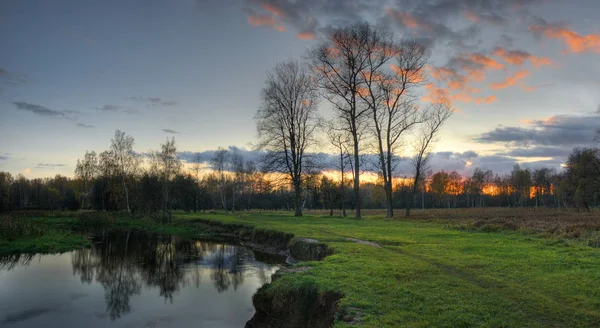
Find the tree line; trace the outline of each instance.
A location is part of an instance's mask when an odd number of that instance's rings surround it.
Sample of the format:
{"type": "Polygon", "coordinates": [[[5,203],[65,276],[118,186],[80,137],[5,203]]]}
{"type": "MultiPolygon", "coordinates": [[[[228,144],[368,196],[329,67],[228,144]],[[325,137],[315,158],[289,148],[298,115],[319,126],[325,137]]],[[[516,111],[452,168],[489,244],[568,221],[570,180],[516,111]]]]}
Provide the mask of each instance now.
{"type": "MultiPolygon", "coordinates": [[[[255,162],[245,160],[238,150],[217,149],[206,171],[198,159],[185,169],[177,159],[174,138],[163,143],[160,151],[143,157],[131,151],[130,155],[139,157],[129,162],[137,164],[123,177],[110,160],[112,154],[88,152],[78,163],[74,179],[58,175],[53,178],[28,179],[20,174],[14,177],[9,172],[0,172],[0,211],[41,209],[46,210],[65,210],[128,211],[149,214],[168,221],[172,210],[205,211],[219,209],[232,212],[258,210],[295,210],[297,198],[295,190],[278,175],[258,170],[255,162]]],[[[497,174],[490,170],[476,168],[470,176],[465,177],[454,171],[425,172],[416,190],[412,178],[393,179],[392,202],[393,208],[453,208],[501,206],[508,207],[542,207],[589,209],[600,204],[600,148],[576,148],[570,155],[563,171],[547,168],[528,169],[516,164],[508,174],[497,174]]],[[[340,179],[341,172],[337,171],[333,175],[320,172],[304,175],[300,206],[305,210],[326,210],[330,215],[346,213],[346,209],[355,209],[352,178],[340,179]]],[[[383,186],[383,178],[375,181],[361,182],[361,205],[368,209],[386,209],[388,199],[383,186]]],[[[119,131],[114,135],[127,136],[119,131]]]]}

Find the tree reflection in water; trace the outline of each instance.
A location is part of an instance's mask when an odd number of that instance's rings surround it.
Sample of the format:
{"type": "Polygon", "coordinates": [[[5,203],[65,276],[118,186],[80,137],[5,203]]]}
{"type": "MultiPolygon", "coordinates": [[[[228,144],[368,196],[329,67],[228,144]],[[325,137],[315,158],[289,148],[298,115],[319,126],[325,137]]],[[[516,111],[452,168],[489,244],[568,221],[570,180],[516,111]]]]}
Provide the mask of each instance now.
{"type": "Polygon", "coordinates": [[[244,274],[251,266],[261,283],[267,283],[271,266],[255,260],[254,252],[243,247],[184,239],[168,235],[151,234],[128,231],[104,231],[92,239],[93,247],[72,252],[72,261],[73,273],[80,276],[82,283],[98,282],[104,287],[107,312],[113,320],[131,312],[130,299],[133,295],[140,294],[142,289],[158,289],[160,296],[172,303],[174,297],[180,289],[190,286],[200,287],[202,274],[206,272],[218,292],[226,291],[230,288],[236,290],[244,281],[244,274]]]}

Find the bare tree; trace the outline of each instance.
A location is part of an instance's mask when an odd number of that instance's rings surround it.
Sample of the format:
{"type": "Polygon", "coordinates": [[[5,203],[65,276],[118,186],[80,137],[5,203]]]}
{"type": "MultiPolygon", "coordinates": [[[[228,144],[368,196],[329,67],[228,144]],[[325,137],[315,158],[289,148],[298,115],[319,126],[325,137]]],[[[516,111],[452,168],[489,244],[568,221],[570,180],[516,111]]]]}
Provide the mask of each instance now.
{"type": "Polygon", "coordinates": [[[350,137],[347,132],[347,131],[338,127],[335,121],[330,121],[325,124],[325,132],[329,141],[336,151],[337,155],[339,156],[338,161],[340,176],[340,206],[342,211],[342,215],[346,218],[345,197],[345,185],[346,181],[345,176],[345,172],[348,165],[349,154],[348,153],[347,147],[350,143],[350,137]]]}
{"type": "Polygon", "coordinates": [[[117,129],[113,138],[111,141],[110,154],[113,158],[113,163],[116,165],[117,173],[122,183],[124,189],[127,212],[131,212],[129,201],[129,190],[126,181],[128,177],[134,174],[140,162],[139,157],[133,150],[134,138],[117,129]]]}
{"type": "Polygon", "coordinates": [[[423,83],[423,71],[429,57],[427,50],[423,45],[413,41],[400,43],[392,41],[393,35],[382,30],[372,36],[372,55],[369,60],[368,70],[361,72],[361,77],[365,82],[365,90],[359,93],[360,97],[369,106],[372,119],[372,130],[378,156],[378,167],[384,183],[384,188],[386,196],[387,218],[391,218],[393,214],[393,180],[399,151],[402,144],[402,137],[416,125],[422,123],[429,118],[424,111],[420,110],[416,103],[418,94],[412,91],[423,83]],[[396,63],[391,63],[393,59],[396,63]]]}
{"type": "Polygon", "coordinates": [[[245,166],[244,159],[240,152],[237,148],[234,148],[231,157],[231,166],[233,175],[232,188],[232,212],[235,212],[235,203],[239,193],[243,190],[244,183],[245,177],[245,166]]]}
{"type": "Polygon", "coordinates": [[[439,138],[439,133],[443,124],[449,119],[453,112],[451,105],[448,99],[444,98],[440,98],[430,105],[427,111],[427,118],[421,126],[417,134],[417,138],[414,146],[416,154],[413,160],[413,165],[415,172],[413,183],[413,187],[408,199],[405,216],[409,217],[413,198],[417,191],[422,180],[421,176],[425,170],[429,161],[431,152],[439,138]]]}
{"type": "Polygon", "coordinates": [[[221,147],[219,147],[215,152],[214,156],[211,160],[211,168],[216,172],[217,187],[223,208],[226,212],[228,211],[227,204],[227,195],[226,193],[229,182],[229,178],[227,175],[229,158],[229,154],[228,150],[221,147]]]}
{"type": "Polygon", "coordinates": [[[360,191],[360,140],[361,130],[365,128],[366,120],[371,108],[362,100],[361,96],[367,89],[365,74],[378,70],[387,62],[390,40],[389,35],[379,28],[375,28],[366,23],[359,23],[348,27],[335,29],[330,34],[328,40],[309,51],[309,57],[320,88],[324,91],[324,96],[333,106],[335,111],[344,124],[351,136],[353,160],[354,180],[353,188],[355,201],[356,218],[361,218],[360,191]]]}
{"type": "Polygon", "coordinates": [[[306,152],[314,143],[314,132],[318,125],[317,106],[318,94],[314,81],[304,67],[296,61],[291,60],[277,64],[267,75],[266,85],[262,92],[262,105],[256,114],[257,127],[259,140],[256,149],[268,151],[263,162],[264,166],[268,171],[282,173],[288,176],[294,189],[295,199],[295,216],[302,216],[302,204],[301,200],[303,180],[303,174],[307,172],[307,157],[306,152]]]}

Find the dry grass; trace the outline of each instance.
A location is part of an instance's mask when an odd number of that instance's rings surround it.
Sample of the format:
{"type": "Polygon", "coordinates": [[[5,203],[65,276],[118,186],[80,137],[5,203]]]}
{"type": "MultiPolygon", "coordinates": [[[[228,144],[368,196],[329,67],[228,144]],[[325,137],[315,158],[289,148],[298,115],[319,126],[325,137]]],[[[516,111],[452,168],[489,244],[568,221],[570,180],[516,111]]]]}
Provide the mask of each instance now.
{"type": "MultiPolygon", "coordinates": [[[[591,246],[600,247],[600,209],[593,209],[589,212],[578,211],[571,209],[535,208],[507,208],[494,207],[488,208],[433,209],[419,210],[412,210],[409,220],[441,223],[454,228],[487,232],[498,231],[516,231],[545,234],[560,237],[583,240],[591,246]]],[[[385,210],[365,210],[362,215],[372,217],[381,218],[385,217],[385,210]]],[[[403,209],[396,209],[394,220],[405,220],[403,209]]],[[[312,211],[311,213],[323,215],[328,215],[327,211],[312,211]]]]}

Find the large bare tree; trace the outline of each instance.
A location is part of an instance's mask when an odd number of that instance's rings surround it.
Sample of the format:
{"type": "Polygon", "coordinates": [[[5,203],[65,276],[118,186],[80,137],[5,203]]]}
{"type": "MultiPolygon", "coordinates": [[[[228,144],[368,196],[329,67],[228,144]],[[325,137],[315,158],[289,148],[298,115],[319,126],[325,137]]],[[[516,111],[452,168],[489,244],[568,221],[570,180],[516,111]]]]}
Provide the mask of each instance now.
{"type": "Polygon", "coordinates": [[[292,60],[279,63],[267,74],[266,84],[262,92],[262,105],[255,115],[259,140],[256,149],[268,151],[263,163],[266,170],[286,174],[291,181],[294,190],[295,200],[295,216],[302,216],[302,196],[303,176],[307,169],[307,151],[314,143],[314,133],[319,123],[317,112],[318,91],[313,79],[306,68],[296,61],[292,60]]]}
{"type": "Polygon", "coordinates": [[[423,71],[429,57],[428,52],[425,47],[415,41],[401,42],[394,41],[391,33],[382,29],[377,33],[373,33],[372,40],[373,54],[369,60],[368,69],[360,73],[366,89],[358,93],[370,110],[371,124],[375,146],[378,156],[379,170],[384,182],[384,188],[386,196],[386,216],[390,219],[393,215],[393,180],[399,153],[404,142],[403,137],[415,126],[422,123],[431,118],[427,113],[419,108],[417,88],[423,83],[423,71]]]}
{"type": "Polygon", "coordinates": [[[365,79],[369,72],[377,72],[389,60],[392,41],[389,34],[381,28],[372,26],[367,23],[359,23],[348,27],[335,29],[331,32],[327,40],[309,51],[308,55],[319,86],[323,91],[325,97],[332,105],[339,119],[344,122],[345,128],[351,136],[353,160],[354,180],[354,195],[356,218],[361,218],[360,189],[360,139],[361,133],[365,127],[371,109],[362,97],[368,89],[365,79]]]}
{"type": "Polygon", "coordinates": [[[451,105],[448,99],[444,98],[439,98],[432,103],[426,110],[426,118],[418,131],[414,145],[414,149],[416,154],[413,159],[414,174],[413,186],[407,204],[405,215],[407,218],[410,214],[411,207],[414,196],[418,190],[422,181],[422,175],[426,168],[429,161],[431,152],[439,138],[439,133],[444,123],[449,119],[453,112],[451,105]]]}

